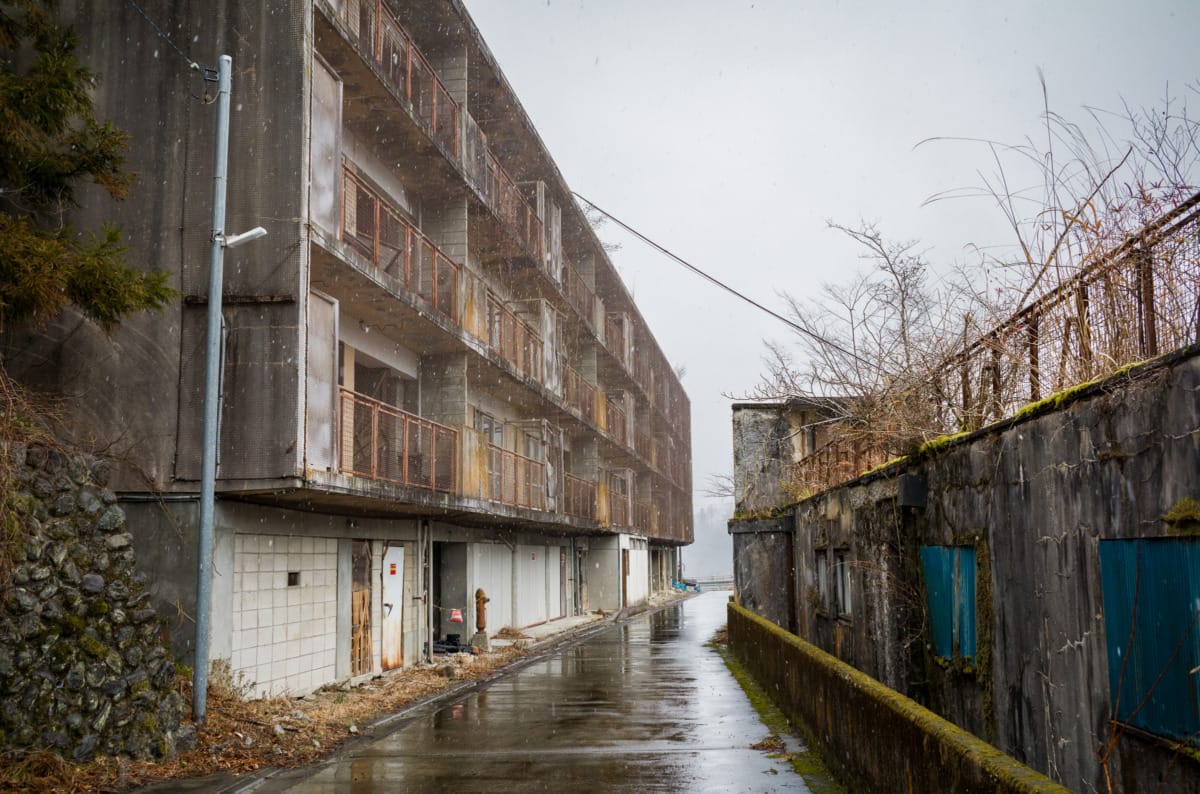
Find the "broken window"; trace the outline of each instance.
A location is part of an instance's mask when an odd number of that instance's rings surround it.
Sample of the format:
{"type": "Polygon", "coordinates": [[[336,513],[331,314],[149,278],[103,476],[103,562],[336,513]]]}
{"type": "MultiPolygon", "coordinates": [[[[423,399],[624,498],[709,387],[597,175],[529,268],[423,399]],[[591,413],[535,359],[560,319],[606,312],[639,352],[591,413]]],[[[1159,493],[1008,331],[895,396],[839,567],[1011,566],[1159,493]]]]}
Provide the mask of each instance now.
{"type": "Polygon", "coordinates": [[[815,561],[817,588],[819,599],[819,609],[826,609],[832,601],[828,565],[828,552],[824,549],[817,549],[815,553],[815,561]]]}
{"type": "Polygon", "coordinates": [[[920,550],[925,585],[931,640],[935,655],[947,659],[958,657],[974,658],[976,654],[976,613],[975,606],[976,550],[972,547],[936,546],[922,546],[920,550]]]}
{"type": "Polygon", "coordinates": [[[850,576],[850,565],[847,551],[840,550],[835,552],[834,561],[837,607],[838,614],[842,616],[848,616],[852,614],[852,602],[850,576]]]}

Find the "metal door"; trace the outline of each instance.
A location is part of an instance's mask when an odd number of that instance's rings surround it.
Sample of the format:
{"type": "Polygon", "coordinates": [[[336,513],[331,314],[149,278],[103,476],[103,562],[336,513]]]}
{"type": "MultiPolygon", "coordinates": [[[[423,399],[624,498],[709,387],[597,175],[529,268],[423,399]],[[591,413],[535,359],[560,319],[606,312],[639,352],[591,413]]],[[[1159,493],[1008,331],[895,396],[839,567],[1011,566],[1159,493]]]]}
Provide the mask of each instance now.
{"type": "Polygon", "coordinates": [[[404,599],[404,547],[398,546],[387,546],[384,552],[382,578],[382,666],[385,671],[403,666],[403,633],[402,618],[404,599]]]}

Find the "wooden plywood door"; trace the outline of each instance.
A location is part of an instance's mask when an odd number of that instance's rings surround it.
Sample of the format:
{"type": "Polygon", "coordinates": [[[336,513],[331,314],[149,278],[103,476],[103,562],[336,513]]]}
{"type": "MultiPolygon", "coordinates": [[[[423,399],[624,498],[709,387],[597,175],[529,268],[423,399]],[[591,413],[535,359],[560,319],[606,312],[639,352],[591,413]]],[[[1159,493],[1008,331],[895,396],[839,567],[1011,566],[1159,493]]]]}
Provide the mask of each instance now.
{"type": "Polygon", "coordinates": [[[370,541],[355,541],[352,558],[351,638],[351,675],[359,675],[371,672],[372,668],[371,637],[371,587],[370,581],[371,559],[371,550],[370,541]]]}

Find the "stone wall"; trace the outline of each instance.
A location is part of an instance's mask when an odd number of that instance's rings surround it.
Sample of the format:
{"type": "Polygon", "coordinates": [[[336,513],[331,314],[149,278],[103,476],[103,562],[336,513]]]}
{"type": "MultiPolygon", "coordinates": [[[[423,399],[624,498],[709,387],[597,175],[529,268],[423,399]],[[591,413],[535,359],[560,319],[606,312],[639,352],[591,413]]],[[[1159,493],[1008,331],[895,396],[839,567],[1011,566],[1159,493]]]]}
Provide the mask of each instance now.
{"type": "Polygon", "coordinates": [[[13,532],[7,551],[11,557],[4,597],[0,603],[0,747],[23,749],[48,748],[79,762],[98,754],[164,759],[195,737],[191,726],[181,728],[182,699],[174,690],[175,665],[160,636],[160,623],[142,581],[134,573],[135,554],[122,512],[108,486],[109,467],[106,461],[18,443],[0,444],[0,462],[9,481],[3,517],[13,532]]]}

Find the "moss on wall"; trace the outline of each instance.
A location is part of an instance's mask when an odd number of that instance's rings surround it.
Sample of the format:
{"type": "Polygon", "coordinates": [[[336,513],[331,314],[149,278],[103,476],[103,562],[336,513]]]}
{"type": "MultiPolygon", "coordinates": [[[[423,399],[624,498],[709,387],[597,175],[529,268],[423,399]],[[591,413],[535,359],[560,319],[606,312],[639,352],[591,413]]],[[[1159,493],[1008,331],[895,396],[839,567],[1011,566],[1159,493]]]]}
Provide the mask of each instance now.
{"type": "Polygon", "coordinates": [[[855,791],[907,790],[912,791],[1029,792],[1068,792],[1065,788],[856,669],[733,603],[728,608],[730,649],[793,722],[804,725],[829,767],[855,791]]]}

